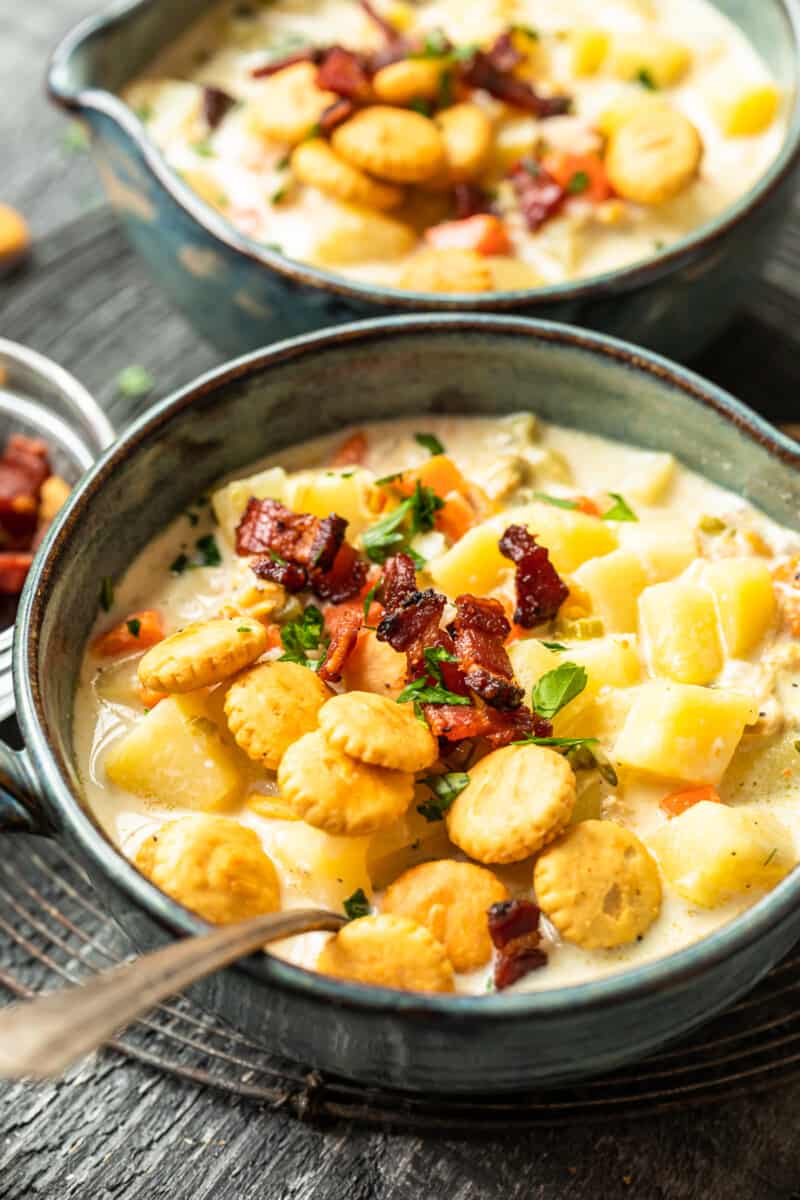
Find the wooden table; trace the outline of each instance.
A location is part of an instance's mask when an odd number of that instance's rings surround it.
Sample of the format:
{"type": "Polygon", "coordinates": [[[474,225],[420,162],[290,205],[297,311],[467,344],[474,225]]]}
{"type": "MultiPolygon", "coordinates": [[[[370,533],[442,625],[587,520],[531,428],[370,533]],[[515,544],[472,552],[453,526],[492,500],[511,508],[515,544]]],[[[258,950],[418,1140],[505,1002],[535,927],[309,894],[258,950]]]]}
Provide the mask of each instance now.
{"type": "MultiPolygon", "coordinates": [[[[134,1200],[374,1200],[615,1200],[620,1196],[646,1200],[788,1200],[800,1198],[800,1146],[797,1139],[800,1086],[655,1119],[532,1131],[503,1140],[435,1140],[345,1126],[317,1129],[244,1101],[195,1087],[112,1054],[103,1054],[55,1084],[0,1088],[0,1199],[5,1200],[134,1200]]],[[[115,381],[121,369],[135,362],[151,371],[161,396],[218,361],[217,353],[198,339],[155,289],[115,226],[86,157],[65,148],[63,119],[42,98],[41,79],[47,53],[59,35],[96,6],[88,0],[0,0],[0,153],[0,197],[25,211],[35,235],[35,256],[28,270],[0,286],[0,333],[47,353],[74,372],[114,414],[120,411],[115,381]]],[[[733,329],[695,365],[775,419],[800,421],[796,400],[800,365],[795,343],[800,323],[800,220],[788,228],[778,251],[752,285],[733,329]]],[[[22,844],[5,839],[6,861],[24,877],[27,866],[22,844]]],[[[19,951],[8,943],[0,945],[0,970],[19,962],[19,951]]]]}

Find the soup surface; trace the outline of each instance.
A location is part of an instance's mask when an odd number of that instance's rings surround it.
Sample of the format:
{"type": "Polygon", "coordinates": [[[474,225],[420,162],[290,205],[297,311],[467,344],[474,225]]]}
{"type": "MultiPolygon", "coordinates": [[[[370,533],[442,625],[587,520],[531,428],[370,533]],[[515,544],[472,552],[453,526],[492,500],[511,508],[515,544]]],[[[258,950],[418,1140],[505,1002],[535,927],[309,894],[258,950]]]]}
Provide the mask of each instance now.
{"type": "Polygon", "coordinates": [[[237,2],[212,12],[123,93],[169,162],[201,197],[243,232],[288,256],[363,281],[422,292],[465,293],[546,286],[614,270],[657,254],[728,207],[764,173],[780,149],[786,125],[781,97],[765,66],[740,30],[705,0],[478,0],[362,5],[353,0],[237,2]]]}
{"type": "Polygon", "coordinates": [[[506,419],[432,418],[369,425],[340,437],[307,443],[201,499],[152,543],[118,584],[103,580],[101,606],[77,696],[76,733],[86,794],[107,835],[161,887],[214,922],[318,903],[355,917],[339,935],[315,934],[288,940],[277,951],[301,965],[371,982],[432,990],[543,989],[596,978],[672,952],[729,921],[783,878],[797,863],[800,690],[800,540],[737,497],[685,470],[670,457],[538,423],[525,413],[506,419]]]}

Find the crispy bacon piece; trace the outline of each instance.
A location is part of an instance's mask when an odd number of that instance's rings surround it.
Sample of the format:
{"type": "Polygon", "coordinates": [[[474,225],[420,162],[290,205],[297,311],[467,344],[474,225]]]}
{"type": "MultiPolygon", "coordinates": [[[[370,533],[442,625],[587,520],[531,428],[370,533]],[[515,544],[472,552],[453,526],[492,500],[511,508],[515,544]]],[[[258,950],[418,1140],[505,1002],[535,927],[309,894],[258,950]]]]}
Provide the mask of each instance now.
{"type": "Polygon", "coordinates": [[[449,630],[453,637],[455,650],[467,687],[477,694],[491,706],[498,709],[518,709],[525,693],[514,681],[512,665],[503,643],[511,631],[511,627],[500,602],[494,599],[482,599],[466,593],[456,598],[457,615],[449,630]]]}
{"type": "Polygon", "coordinates": [[[516,566],[516,581],[517,605],[514,616],[515,622],[526,628],[531,628],[553,618],[569,595],[569,590],[550,561],[547,549],[537,544],[535,537],[522,525],[512,525],[505,530],[498,544],[501,554],[513,561],[516,566]]]}
{"type": "Polygon", "coordinates": [[[514,187],[520,209],[530,230],[535,233],[551,218],[559,212],[567,198],[567,192],[534,158],[524,158],[511,169],[510,178],[514,187]]]}
{"type": "Polygon", "coordinates": [[[29,552],[17,552],[7,551],[0,553],[0,594],[7,595],[18,595],[21,591],[33,559],[33,554],[29,552]]]}
{"type": "Polygon", "coordinates": [[[457,183],[453,190],[454,219],[459,220],[467,219],[473,216],[493,212],[491,198],[487,192],[476,183],[457,183]]]}
{"type": "Polygon", "coordinates": [[[44,442],[18,434],[10,435],[0,458],[0,543],[4,543],[14,549],[27,549],[35,534],[38,516],[39,495],[42,484],[51,473],[47,447],[44,442]]]}
{"type": "Polygon", "coordinates": [[[335,45],[326,52],[317,72],[317,86],[321,89],[331,91],[352,101],[366,98],[369,94],[370,88],[369,76],[363,58],[354,52],[335,45]]]}
{"type": "Polygon", "coordinates": [[[203,110],[206,121],[211,130],[216,129],[235,102],[234,98],[220,88],[207,85],[203,87],[203,110]]]}
{"type": "Polygon", "coordinates": [[[489,936],[498,952],[494,970],[494,981],[496,990],[503,990],[533,970],[543,967],[547,962],[547,955],[540,947],[539,919],[540,911],[536,904],[527,900],[512,900],[492,905],[487,913],[489,936]]]}
{"type": "Polygon", "coordinates": [[[327,682],[336,682],[340,680],[345,662],[355,647],[363,621],[363,614],[356,611],[349,611],[341,614],[337,619],[335,628],[324,659],[318,671],[320,678],[327,682]]]}
{"type": "Polygon", "coordinates": [[[315,569],[310,572],[309,578],[311,588],[318,597],[333,604],[339,604],[360,593],[369,571],[369,564],[357,554],[354,548],[347,543],[343,543],[338,551],[330,569],[326,571],[315,569]]]}
{"type": "Polygon", "coordinates": [[[495,69],[504,74],[511,74],[524,60],[524,56],[514,45],[511,29],[499,35],[486,53],[487,57],[495,69]]]}
{"type": "Polygon", "coordinates": [[[503,711],[487,707],[472,707],[444,704],[440,705],[424,705],[424,712],[430,728],[435,735],[451,742],[482,737],[495,749],[505,746],[534,734],[538,736],[551,736],[553,727],[541,718],[534,717],[530,710],[525,706],[503,711]]]}
{"type": "Polygon", "coordinates": [[[363,464],[368,448],[368,440],[364,430],[356,430],[340,443],[330,460],[330,466],[337,468],[363,464]]]}
{"type": "Polygon", "coordinates": [[[279,502],[271,499],[261,500],[251,497],[237,529],[236,546],[237,554],[262,554],[270,550],[288,562],[308,569],[315,568],[323,572],[330,569],[343,542],[347,521],[335,514],[323,519],[307,514],[296,513],[279,502]]]}
{"type": "Polygon", "coordinates": [[[391,608],[388,604],[377,629],[377,640],[388,642],[397,652],[405,653],[407,657],[409,678],[418,678],[425,669],[424,650],[441,644],[440,622],[446,603],[445,597],[432,589],[417,591],[405,598],[397,608],[391,608]]]}
{"type": "Polygon", "coordinates": [[[356,105],[350,99],[340,98],[323,110],[319,120],[319,132],[324,136],[330,135],[336,127],[351,117],[356,110],[356,105]]]}
{"type": "Polygon", "coordinates": [[[289,562],[276,560],[266,555],[255,559],[251,565],[251,569],[258,578],[270,581],[282,585],[289,593],[297,593],[308,587],[308,574],[305,568],[289,562]]]}
{"type": "Polygon", "coordinates": [[[274,75],[287,68],[301,62],[310,62],[318,65],[326,50],[319,48],[309,47],[297,51],[278,59],[274,59],[258,67],[252,69],[250,73],[252,78],[264,78],[274,75]]]}
{"type": "Polygon", "coordinates": [[[469,86],[486,91],[496,98],[510,105],[531,113],[541,119],[563,114],[569,111],[571,99],[565,96],[543,97],[533,87],[504,70],[500,70],[490,55],[478,50],[462,69],[462,78],[469,86]]]}
{"type": "Polygon", "coordinates": [[[401,553],[389,557],[384,564],[383,579],[383,590],[384,606],[388,613],[399,608],[404,601],[418,593],[415,564],[409,555],[401,553]]]}

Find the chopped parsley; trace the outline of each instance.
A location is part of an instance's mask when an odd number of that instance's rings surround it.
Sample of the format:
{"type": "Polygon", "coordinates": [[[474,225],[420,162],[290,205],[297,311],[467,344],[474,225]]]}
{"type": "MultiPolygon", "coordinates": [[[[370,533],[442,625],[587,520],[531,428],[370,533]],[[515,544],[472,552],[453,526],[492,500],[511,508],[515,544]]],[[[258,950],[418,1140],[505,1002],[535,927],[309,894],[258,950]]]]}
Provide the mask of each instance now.
{"type": "Polygon", "coordinates": [[[370,589],[365,597],[363,607],[364,623],[368,628],[369,614],[371,606],[381,585],[381,581],[379,578],[370,589]]]}
{"type": "Polygon", "coordinates": [[[76,120],[69,123],[63,133],[63,143],[64,149],[71,153],[82,153],[88,151],[90,147],[90,137],[87,128],[82,122],[76,120]]]}
{"type": "Polygon", "coordinates": [[[531,744],[561,749],[571,750],[579,747],[592,746],[597,743],[597,739],[589,737],[585,738],[546,737],[533,736],[523,739],[513,744],[520,745],[531,744]]]}
{"type": "Polygon", "coordinates": [[[434,528],[435,514],[444,506],[444,502],[432,489],[416,482],[414,493],[383,518],[363,533],[363,549],[370,560],[382,564],[390,554],[403,550],[409,552],[417,565],[421,562],[409,549],[408,544],[417,533],[428,532],[434,528]]]}
{"type": "Polygon", "coordinates": [[[541,677],[535,685],[532,692],[532,707],[537,714],[549,720],[558,714],[565,706],[585,689],[587,682],[587,672],[583,666],[570,662],[564,662],[541,677]]]}
{"type": "Polygon", "coordinates": [[[429,118],[432,114],[432,107],[430,102],[423,98],[419,97],[412,100],[409,104],[410,109],[425,117],[429,118]]]}
{"type": "Polygon", "coordinates": [[[152,119],[153,113],[153,107],[149,104],[143,104],[135,109],[135,113],[140,121],[145,124],[152,119]]]}
{"type": "Polygon", "coordinates": [[[288,185],[284,183],[275,190],[270,197],[270,203],[273,205],[279,204],[286,199],[289,191],[288,185]]]}
{"type": "Polygon", "coordinates": [[[329,639],[324,632],[324,620],[322,612],[314,604],[307,606],[299,620],[287,623],[281,631],[281,641],[284,652],[279,661],[290,661],[316,670],[323,658],[329,639]],[[309,659],[308,654],[315,651],[319,656],[313,661],[309,659]]]}
{"type": "Polygon", "coordinates": [[[371,911],[371,905],[363,889],[359,887],[351,896],[344,900],[343,907],[345,913],[349,920],[353,920],[365,917],[369,915],[371,911]]]}
{"type": "Polygon", "coordinates": [[[416,53],[413,57],[432,58],[440,58],[445,57],[450,53],[451,47],[449,41],[444,33],[438,29],[433,29],[425,35],[421,50],[416,53]]]}
{"type": "Polygon", "coordinates": [[[568,647],[560,643],[556,642],[542,641],[542,645],[549,650],[557,652],[562,652],[567,651],[568,647]]]}
{"type": "Polygon", "coordinates": [[[430,456],[436,456],[445,454],[445,448],[441,441],[433,434],[425,432],[418,432],[414,434],[414,439],[419,445],[428,450],[430,456]]]}
{"type": "Polygon", "coordinates": [[[567,186],[568,193],[574,195],[580,194],[586,191],[590,185],[590,178],[586,171],[581,170],[576,172],[571,178],[567,186]]]}
{"type": "Polygon", "coordinates": [[[451,772],[441,775],[427,777],[419,781],[429,788],[432,794],[431,799],[417,806],[417,810],[429,823],[443,820],[444,815],[449,809],[458,795],[466,788],[470,780],[469,775],[465,772],[451,772]]]}
{"type": "Polygon", "coordinates": [[[180,575],[189,567],[190,561],[188,557],[185,553],[180,553],[173,561],[170,565],[169,569],[172,574],[180,575]]]}
{"type": "Polygon", "coordinates": [[[284,252],[283,246],[281,244],[272,242],[264,243],[264,247],[271,251],[279,254],[283,254],[284,252]]]}
{"type": "Polygon", "coordinates": [[[540,39],[538,31],[529,25],[516,23],[510,26],[510,33],[520,33],[534,41],[539,41],[540,39]]]}
{"type": "Polygon", "coordinates": [[[214,157],[216,153],[208,138],[205,138],[191,144],[191,149],[200,156],[205,157],[214,157]]]}
{"type": "Polygon", "coordinates": [[[609,510],[602,515],[604,520],[608,520],[620,522],[638,522],[638,518],[628,505],[620,493],[609,492],[609,494],[615,502],[609,510]]]}
{"type": "Polygon", "coordinates": [[[437,704],[470,705],[471,700],[467,697],[452,692],[444,686],[440,664],[442,661],[457,662],[457,658],[443,647],[429,647],[423,652],[427,670],[426,674],[409,683],[397,698],[397,703],[413,702],[415,713],[419,719],[424,720],[421,706],[428,703],[437,704]],[[431,677],[434,681],[430,684],[431,677]]]}
{"type": "Polygon", "coordinates": [[[100,607],[106,612],[110,611],[114,603],[114,587],[112,578],[108,576],[104,576],[101,581],[99,600],[100,607]]]}
{"type": "Polygon", "coordinates": [[[193,565],[205,567],[215,567],[221,565],[222,561],[222,557],[215,538],[213,534],[209,534],[197,540],[196,547],[201,560],[193,565]]]}
{"type": "Polygon", "coordinates": [[[643,87],[651,91],[655,91],[659,89],[651,71],[645,67],[641,67],[637,73],[636,78],[637,82],[643,87]]]}
{"type": "Polygon", "coordinates": [[[117,391],[122,395],[131,399],[139,398],[147,395],[154,389],[155,383],[153,377],[143,366],[134,364],[125,368],[119,373],[116,383],[117,391]]]}
{"type": "Polygon", "coordinates": [[[241,634],[247,634],[253,632],[252,628],[248,626],[237,626],[237,632],[241,634]]]}
{"type": "Polygon", "coordinates": [[[128,630],[134,638],[139,638],[141,627],[141,621],[137,618],[132,618],[126,621],[126,626],[128,630]]]}
{"type": "Polygon", "coordinates": [[[453,104],[454,95],[452,70],[446,68],[440,75],[437,99],[438,106],[442,108],[448,107],[453,104]]]}
{"type": "Polygon", "coordinates": [[[566,756],[573,770],[579,770],[596,769],[604,781],[612,788],[618,786],[618,778],[615,768],[605,753],[599,748],[594,739],[587,739],[580,744],[567,749],[566,756]]]}
{"type": "Polygon", "coordinates": [[[553,496],[549,494],[541,492],[533,492],[534,498],[552,506],[568,510],[577,510],[579,506],[576,501],[553,496]]]}
{"type": "Polygon", "coordinates": [[[706,534],[711,536],[715,536],[725,531],[726,527],[726,523],[721,518],[711,515],[703,515],[698,524],[701,531],[706,534]]]}

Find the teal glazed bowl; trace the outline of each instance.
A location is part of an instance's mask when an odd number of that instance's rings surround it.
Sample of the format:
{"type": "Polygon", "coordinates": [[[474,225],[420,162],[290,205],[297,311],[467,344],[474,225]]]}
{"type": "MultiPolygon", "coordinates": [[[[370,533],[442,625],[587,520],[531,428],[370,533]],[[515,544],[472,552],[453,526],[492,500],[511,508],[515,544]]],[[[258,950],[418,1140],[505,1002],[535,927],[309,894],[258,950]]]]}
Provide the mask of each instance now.
{"type": "MultiPolygon", "coordinates": [[[[789,127],[782,151],[768,172],[730,208],[658,256],[604,275],[534,290],[446,296],[362,284],[287,258],[245,236],[199,199],[166,163],[134,113],[114,95],[187,27],[185,0],[119,0],[104,14],[88,19],[62,41],[52,57],[48,79],[51,97],[69,112],[85,119],[92,129],[95,159],[107,192],[134,245],[165,292],[202,334],[228,354],[244,353],[273,340],[356,319],[417,311],[503,312],[570,322],[645,345],[681,361],[691,356],[723,329],[736,307],[743,284],[763,260],[792,201],[795,170],[800,159],[800,101],[798,97],[798,64],[800,60],[800,0],[713,0],[751,39],[788,96],[789,127]]],[[[197,0],[192,16],[202,15],[212,0],[197,0]]]]}
{"type": "MultiPolygon", "coordinates": [[[[102,577],[119,578],[156,533],[224,475],[247,469],[258,457],[367,419],[435,413],[499,414],[530,410],[548,420],[676,454],[685,465],[738,492],[786,526],[800,526],[800,450],[727,394],[682,368],[619,342],[572,328],[509,317],[452,314],[365,322],[288,341],[229,364],[152,408],[114,444],[78,487],[38,554],[22,599],[15,645],[16,699],[25,752],[2,751],[2,826],[57,837],[83,864],[107,907],[142,951],[204,927],[201,920],[156,889],[109,843],[86,804],[73,742],[72,711],[81,658],[95,616],[102,577]]],[[[254,956],[196,986],[198,1001],[277,1053],[313,1068],[368,1083],[430,1093],[475,1095],[573,1080],[631,1061],[710,1017],[751,987],[800,937],[800,872],[796,872],[738,919],[690,948],[608,979],[539,993],[472,996],[425,995],[373,988],[324,977],[266,955],[254,956]]]]}

